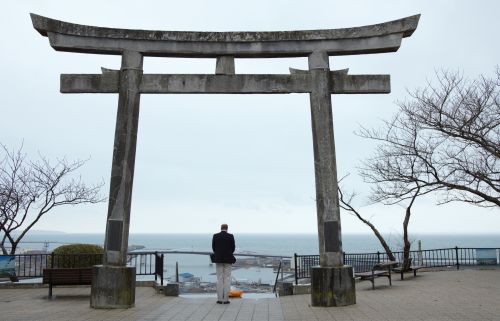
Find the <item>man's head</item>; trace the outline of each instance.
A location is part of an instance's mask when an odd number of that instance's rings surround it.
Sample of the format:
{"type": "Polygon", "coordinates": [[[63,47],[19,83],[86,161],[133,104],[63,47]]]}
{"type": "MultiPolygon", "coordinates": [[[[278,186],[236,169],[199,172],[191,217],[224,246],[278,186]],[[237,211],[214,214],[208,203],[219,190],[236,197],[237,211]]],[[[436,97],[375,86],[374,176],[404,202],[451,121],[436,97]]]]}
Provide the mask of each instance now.
{"type": "Polygon", "coordinates": [[[228,225],[226,224],[222,224],[221,227],[222,232],[223,231],[227,231],[228,229],[228,225]]]}

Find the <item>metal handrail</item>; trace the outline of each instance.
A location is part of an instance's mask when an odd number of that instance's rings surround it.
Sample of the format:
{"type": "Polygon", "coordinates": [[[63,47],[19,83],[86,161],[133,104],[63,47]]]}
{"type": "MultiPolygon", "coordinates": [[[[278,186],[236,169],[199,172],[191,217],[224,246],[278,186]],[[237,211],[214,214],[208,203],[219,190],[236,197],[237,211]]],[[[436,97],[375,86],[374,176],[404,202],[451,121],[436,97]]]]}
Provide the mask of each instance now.
{"type": "Polygon", "coordinates": [[[273,293],[275,293],[276,297],[278,296],[276,292],[276,289],[279,276],[280,271],[282,267],[282,261],[281,259],[278,267],[276,276],[275,283],[273,287],[273,293]]]}

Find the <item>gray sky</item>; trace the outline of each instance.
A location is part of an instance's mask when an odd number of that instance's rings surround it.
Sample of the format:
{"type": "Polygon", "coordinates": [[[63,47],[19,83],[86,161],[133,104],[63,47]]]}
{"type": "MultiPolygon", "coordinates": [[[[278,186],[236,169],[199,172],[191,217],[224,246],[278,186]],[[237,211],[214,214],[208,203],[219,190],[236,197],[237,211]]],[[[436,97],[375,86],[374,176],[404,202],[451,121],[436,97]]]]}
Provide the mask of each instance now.
{"type": "MultiPolygon", "coordinates": [[[[405,209],[397,206],[364,206],[368,188],[357,176],[356,166],[371,153],[374,144],[353,135],[358,126],[377,127],[396,111],[395,101],[404,99],[407,90],[423,86],[439,68],[462,71],[465,76],[491,75],[500,57],[498,38],[500,1],[380,1],[256,0],[243,2],[190,0],[178,1],[35,1],[6,1],[1,5],[3,13],[0,23],[2,72],[0,76],[1,89],[0,141],[13,149],[24,141],[25,150],[34,158],[38,151],[52,159],[59,157],[90,159],[80,174],[88,182],[104,181],[103,195],[108,195],[117,102],[117,94],[59,94],[59,74],[64,73],[100,73],[100,67],[119,69],[120,57],[57,52],[32,28],[29,12],[69,22],[99,26],[140,29],[202,31],[272,31],[352,27],[383,22],[421,13],[422,17],[414,36],[405,39],[397,53],[329,58],[332,69],[349,68],[351,74],[391,74],[392,93],[387,95],[332,95],[339,177],[351,172],[347,185],[361,194],[357,202],[361,209],[383,232],[400,234],[405,209]]],[[[224,221],[233,232],[316,233],[316,219],[312,141],[308,95],[142,95],[130,232],[212,232],[224,221]]],[[[414,232],[464,232],[497,233],[500,228],[499,210],[486,210],[462,204],[435,207],[433,198],[418,201],[409,227],[414,232]]],[[[36,229],[59,230],[70,232],[104,232],[107,203],[97,205],[62,208],[51,213],[37,224],[36,229]]],[[[146,73],[215,73],[215,60],[146,58],[144,64],[146,73]]],[[[307,59],[236,59],[236,73],[288,73],[288,67],[307,69],[307,59]]],[[[347,214],[342,214],[343,233],[370,232],[363,224],[347,214]]]]}

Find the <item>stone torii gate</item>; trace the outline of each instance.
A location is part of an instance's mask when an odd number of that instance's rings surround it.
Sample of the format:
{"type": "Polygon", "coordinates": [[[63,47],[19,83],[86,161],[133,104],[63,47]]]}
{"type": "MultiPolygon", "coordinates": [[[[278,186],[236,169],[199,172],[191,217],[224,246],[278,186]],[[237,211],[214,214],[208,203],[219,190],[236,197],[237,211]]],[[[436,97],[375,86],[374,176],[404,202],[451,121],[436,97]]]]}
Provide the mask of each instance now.
{"type": "Polygon", "coordinates": [[[320,266],[312,268],[312,306],[338,306],[354,304],[356,300],[352,266],[345,266],[343,262],[331,98],[331,94],[390,93],[390,75],[348,75],[347,70],[330,71],[329,56],[381,53],[397,51],[404,37],[410,37],[418,25],[419,15],[375,25],[340,29],[277,32],[190,32],[138,30],[107,28],[69,23],[31,14],[33,26],[41,35],[49,38],[50,44],[55,50],[71,52],[122,55],[121,70],[102,69],[102,74],[61,74],[61,93],[119,93],[110,187],[103,265],[94,267],[94,279],[92,285],[91,306],[95,308],[125,308],[133,306],[135,301],[135,268],[126,266],[130,215],[138,123],[140,95],[144,93],[186,94],[191,93],[220,94],[273,94],[308,93],[310,97],[315,169],[317,216],[319,242],[320,266]],[[203,58],[216,58],[215,74],[143,74],[143,56],[203,58]],[[277,58],[282,57],[307,57],[309,70],[291,70],[290,74],[273,75],[235,74],[235,58],[277,58]]]}

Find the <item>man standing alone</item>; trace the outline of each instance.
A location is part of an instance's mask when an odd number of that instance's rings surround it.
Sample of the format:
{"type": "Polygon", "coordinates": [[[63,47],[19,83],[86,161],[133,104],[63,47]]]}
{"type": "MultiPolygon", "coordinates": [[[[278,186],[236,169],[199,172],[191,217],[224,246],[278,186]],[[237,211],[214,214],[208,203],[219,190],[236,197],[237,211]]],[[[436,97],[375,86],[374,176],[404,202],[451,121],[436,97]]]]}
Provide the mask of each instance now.
{"type": "Polygon", "coordinates": [[[217,304],[229,304],[229,297],[231,273],[231,265],[237,261],[233,255],[235,248],[235,243],[233,235],[227,232],[228,228],[228,224],[221,224],[221,232],[213,235],[212,244],[212,248],[214,252],[214,263],[216,263],[217,285],[217,304]]]}

